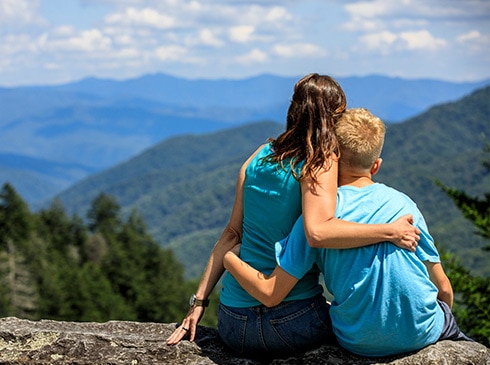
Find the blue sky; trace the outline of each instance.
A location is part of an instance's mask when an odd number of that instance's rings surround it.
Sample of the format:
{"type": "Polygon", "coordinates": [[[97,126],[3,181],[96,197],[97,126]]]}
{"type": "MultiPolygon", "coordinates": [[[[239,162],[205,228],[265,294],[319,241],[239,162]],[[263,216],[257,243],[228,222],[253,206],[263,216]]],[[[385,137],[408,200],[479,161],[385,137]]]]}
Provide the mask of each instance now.
{"type": "Polygon", "coordinates": [[[379,74],[411,79],[427,78],[451,81],[478,81],[490,78],[490,0],[382,0],[360,1],[321,0],[42,0],[0,0],[0,87],[65,83],[91,76],[114,79],[126,79],[157,72],[188,78],[226,78],[239,79],[266,73],[284,76],[300,76],[312,71],[340,77],[379,74]]]}

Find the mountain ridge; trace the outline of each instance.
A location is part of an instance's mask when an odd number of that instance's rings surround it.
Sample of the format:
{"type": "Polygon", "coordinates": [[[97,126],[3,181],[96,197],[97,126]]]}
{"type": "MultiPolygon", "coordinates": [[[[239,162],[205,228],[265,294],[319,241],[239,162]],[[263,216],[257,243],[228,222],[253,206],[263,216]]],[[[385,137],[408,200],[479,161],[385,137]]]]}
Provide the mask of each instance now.
{"type": "MultiPolygon", "coordinates": [[[[260,75],[246,79],[190,80],[163,74],[151,74],[132,79],[119,81],[107,79],[90,78],[63,85],[8,88],[0,88],[0,154],[14,154],[65,164],[67,170],[63,175],[70,176],[71,165],[85,165],[94,172],[102,171],[130,158],[159,142],[173,136],[191,133],[198,134],[206,133],[263,120],[270,120],[283,124],[294,85],[298,78],[269,75],[260,75]]],[[[404,122],[406,115],[415,115],[442,101],[446,102],[466,95],[479,86],[488,84],[490,80],[464,83],[454,83],[429,79],[411,80],[374,75],[361,77],[337,77],[347,95],[349,107],[358,106],[367,107],[387,122],[404,122]]],[[[72,179],[59,179],[59,171],[53,171],[45,165],[43,175],[49,188],[42,193],[34,194],[28,187],[28,176],[15,173],[0,179],[0,184],[9,181],[25,196],[30,204],[37,205],[90,174],[74,175],[72,179]]],[[[0,169],[19,170],[24,174],[26,166],[20,163],[16,166],[7,165],[0,155],[0,169]]],[[[40,171],[30,171],[35,174],[40,171]]]]}

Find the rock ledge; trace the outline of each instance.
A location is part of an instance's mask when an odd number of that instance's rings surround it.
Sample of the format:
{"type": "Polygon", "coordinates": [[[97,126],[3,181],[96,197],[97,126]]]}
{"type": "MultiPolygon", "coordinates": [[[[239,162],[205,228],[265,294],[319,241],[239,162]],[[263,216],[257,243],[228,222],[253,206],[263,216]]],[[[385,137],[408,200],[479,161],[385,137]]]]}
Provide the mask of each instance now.
{"type": "MultiPolygon", "coordinates": [[[[238,358],[228,351],[221,342],[215,329],[199,326],[196,342],[183,341],[176,346],[167,346],[164,341],[175,328],[175,324],[166,324],[113,321],[102,323],[63,322],[48,320],[32,321],[10,317],[0,319],[0,365],[43,364],[58,365],[64,364],[85,365],[140,365],[163,364],[184,365],[231,364],[254,365],[265,364],[259,361],[238,358]]],[[[401,365],[490,365],[490,349],[478,343],[442,341],[414,353],[398,357],[382,358],[365,358],[356,356],[335,346],[325,346],[298,357],[274,360],[269,364],[314,365],[341,365],[345,364],[368,365],[382,364],[401,365]]]]}

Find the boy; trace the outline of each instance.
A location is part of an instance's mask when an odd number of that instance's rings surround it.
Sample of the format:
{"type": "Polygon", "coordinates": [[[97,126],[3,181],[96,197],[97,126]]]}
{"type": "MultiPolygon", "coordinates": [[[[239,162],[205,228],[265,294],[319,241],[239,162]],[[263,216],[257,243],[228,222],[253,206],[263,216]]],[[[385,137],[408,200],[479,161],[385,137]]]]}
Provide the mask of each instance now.
{"type": "Polygon", "coordinates": [[[382,161],[380,155],[384,140],[385,128],[383,122],[365,109],[352,109],[345,112],[335,127],[340,146],[339,177],[336,218],[364,223],[387,223],[409,212],[414,216],[413,224],[421,230],[419,245],[414,253],[386,242],[354,249],[317,249],[309,247],[304,236],[303,223],[300,217],[289,236],[276,244],[276,255],[278,266],[270,276],[263,275],[239,259],[235,252],[230,251],[225,256],[224,265],[247,291],[267,306],[273,306],[279,303],[299,279],[316,263],[324,274],[326,287],[334,297],[330,309],[333,330],[340,345],[354,353],[365,356],[385,356],[417,350],[442,339],[469,340],[459,329],[450,310],[453,300],[452,287],[441,265],[438,253],[423,217],[412,200],[402,193],[384,185],[372,182],[372,176],[378,172],[382,161]]]}

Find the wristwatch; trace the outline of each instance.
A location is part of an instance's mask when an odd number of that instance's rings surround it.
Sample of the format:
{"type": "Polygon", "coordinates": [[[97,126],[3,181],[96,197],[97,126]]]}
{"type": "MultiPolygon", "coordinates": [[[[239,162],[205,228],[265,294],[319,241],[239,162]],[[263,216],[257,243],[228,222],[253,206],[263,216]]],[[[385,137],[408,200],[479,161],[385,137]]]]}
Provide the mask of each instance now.
{"type": "Polygon", "coordinates": [[[192,307],[198,306],[207,307],[209,304],[209,299],[197,299],[196,294],[192,294],[189,301],[189,305],[192,307]]]}

